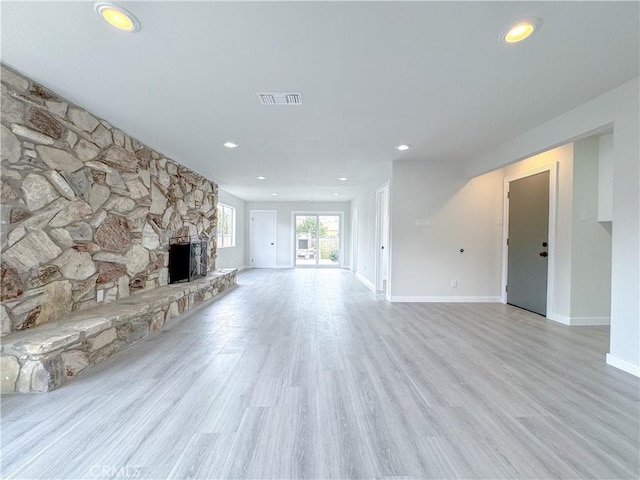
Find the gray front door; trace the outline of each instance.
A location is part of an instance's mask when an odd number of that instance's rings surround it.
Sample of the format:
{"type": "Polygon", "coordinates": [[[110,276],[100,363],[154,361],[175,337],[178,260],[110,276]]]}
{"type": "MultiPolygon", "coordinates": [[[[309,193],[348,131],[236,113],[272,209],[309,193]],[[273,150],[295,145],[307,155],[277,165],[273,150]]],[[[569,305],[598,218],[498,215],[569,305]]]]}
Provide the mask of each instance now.
{"type": "Polygon", "coordinates": [[[507,289],[507,303],[545,316],[547,312],[548,233],[549,227],[549,171],[509,182],[508,266],[507,289]]]}

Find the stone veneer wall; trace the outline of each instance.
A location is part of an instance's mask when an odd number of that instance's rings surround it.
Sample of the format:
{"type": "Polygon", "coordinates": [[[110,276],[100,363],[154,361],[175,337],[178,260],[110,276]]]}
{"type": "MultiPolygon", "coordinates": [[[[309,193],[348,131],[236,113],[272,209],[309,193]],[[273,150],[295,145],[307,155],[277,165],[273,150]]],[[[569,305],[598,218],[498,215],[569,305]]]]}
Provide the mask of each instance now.
{"type": "Polygon", "coordinates": [[[104,290],[104,303],[126,297],[135,291],[151,289],[168,284],[168,240],[175,235],[209,235],[209,270],[215,270],[215,239],[217,187],[214,183],[146,146],[104,121],[3,65],[1,75],[1,223],[0,227],[1,281],[0,315],[3,335],[57,319],[73,311],[97,305],[97,290],[104,290]]]}

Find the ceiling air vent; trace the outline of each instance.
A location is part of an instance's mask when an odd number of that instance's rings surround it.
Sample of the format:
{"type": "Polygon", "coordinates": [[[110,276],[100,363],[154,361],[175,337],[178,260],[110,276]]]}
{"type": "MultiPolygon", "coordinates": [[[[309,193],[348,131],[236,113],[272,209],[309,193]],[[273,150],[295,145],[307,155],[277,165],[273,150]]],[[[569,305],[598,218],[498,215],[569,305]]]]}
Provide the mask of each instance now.
{"type": "Polygon", "coordinates": [[[285,92],[283,93],[256,93],[259,99],[261,104],[266,105],[302,105],[302,97],[301,93],[297,92],[285,92]]]}

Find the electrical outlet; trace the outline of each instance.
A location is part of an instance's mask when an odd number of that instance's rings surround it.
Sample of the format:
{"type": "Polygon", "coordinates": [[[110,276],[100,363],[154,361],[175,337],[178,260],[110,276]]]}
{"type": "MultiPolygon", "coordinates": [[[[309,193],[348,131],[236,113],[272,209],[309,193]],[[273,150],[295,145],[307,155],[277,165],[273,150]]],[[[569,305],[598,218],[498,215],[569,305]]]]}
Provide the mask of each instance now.
{"type": "Polygon", "coordinates": [[[102,290],[97,290],[97,302],[101,302],[104,301],[104,289],[100,289],[102,290]]]}
{"type": "Polygon", "coordinates": [[[452,281],[451,279],[451,287],[453,288],[457,288],[457,280],[453,279],[452,281]]]}

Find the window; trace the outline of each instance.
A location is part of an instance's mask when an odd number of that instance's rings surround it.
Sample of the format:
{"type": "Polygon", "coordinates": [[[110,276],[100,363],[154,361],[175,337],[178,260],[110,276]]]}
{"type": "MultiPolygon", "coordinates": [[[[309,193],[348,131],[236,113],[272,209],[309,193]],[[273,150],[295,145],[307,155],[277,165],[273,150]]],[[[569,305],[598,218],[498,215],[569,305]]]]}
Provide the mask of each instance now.
{"type": "Polygon", "coordinates": [[[217,235],[217,248],[226,247],[231,247],[235,246],[236,218],[236,212],[234,207],[219,203],[217,209],[218,214],[217,235]]]}

